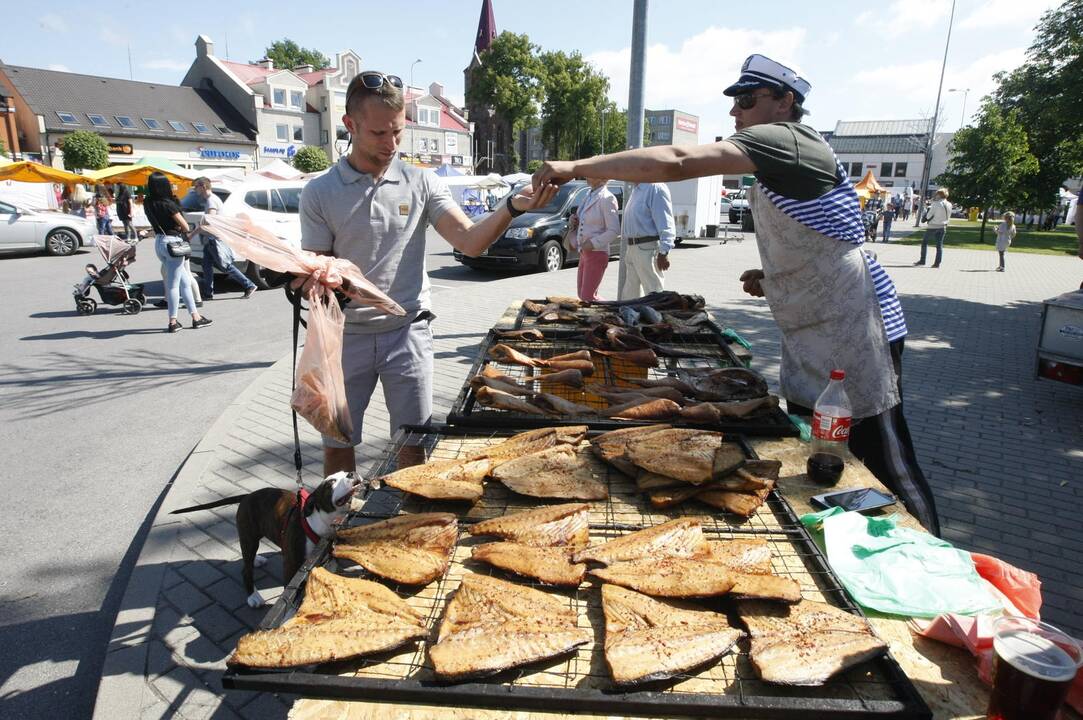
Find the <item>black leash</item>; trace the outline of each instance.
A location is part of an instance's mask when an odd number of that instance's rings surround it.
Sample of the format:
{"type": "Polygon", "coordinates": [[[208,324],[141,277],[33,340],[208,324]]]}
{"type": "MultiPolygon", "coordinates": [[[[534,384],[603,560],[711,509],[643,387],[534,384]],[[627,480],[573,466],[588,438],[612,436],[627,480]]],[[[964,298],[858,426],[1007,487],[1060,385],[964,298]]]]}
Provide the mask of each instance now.
{"type": "MultiPolygon", "coordinates": [[[[307,330],[307,323],[301,318],[302,306],[301,290],[292,290],[288,282],[283,286],[287,298],[293,307],[292,317],[293,363],[291,385],[291,397],[296,388],[296,378],[297,356],[299,340],[299,330],[303,325],[307,330]]],[[[303,487],[302,470],[303,464],[301,447],[299,437],[298,416],[291,403],[291,408],[294,443],[294,462],[297,479],[297,501],[296,506],[300,507],[302,499],[301,492],[303,487]]]]}

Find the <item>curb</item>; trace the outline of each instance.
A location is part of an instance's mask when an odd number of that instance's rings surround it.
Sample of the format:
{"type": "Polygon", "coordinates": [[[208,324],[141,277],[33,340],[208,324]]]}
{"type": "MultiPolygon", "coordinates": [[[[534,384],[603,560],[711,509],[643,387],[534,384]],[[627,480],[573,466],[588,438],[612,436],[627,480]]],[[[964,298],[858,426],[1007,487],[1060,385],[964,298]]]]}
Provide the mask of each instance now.
{"type": "MultiPolygon", "coordinates": [[[[165,513],[160,506],[148,532],[121,601],[107,648],[93,713],[94,720],[111,720],[128,717],[139,718],[142,708],[159,699],[147,682],[149,645],[157,601],[161,593],[164,574],[175,550],[185,550],[176,538],[181,522],[165,513]]],[[[281,369],[280,365],[292,363],[292,350],[264,371],[229,404],[182,463],[162,497],[180,498],[189,495],[196,489],[203,473],[215,456],[216,449],[243,411],[281,369]]]]}

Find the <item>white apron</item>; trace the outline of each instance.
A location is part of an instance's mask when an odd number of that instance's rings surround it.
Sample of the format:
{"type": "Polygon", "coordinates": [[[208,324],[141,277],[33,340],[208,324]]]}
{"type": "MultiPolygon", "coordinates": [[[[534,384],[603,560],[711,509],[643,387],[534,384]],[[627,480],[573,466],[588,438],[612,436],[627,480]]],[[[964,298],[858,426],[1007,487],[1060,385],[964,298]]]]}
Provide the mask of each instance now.
{"type": "Polygon", "coordinates": [[[764,276],[761,285],[783,338],[780,374],[783,397],[811,409],[828,382],[831,369],[840,368],[846,371],[845,385],[855,419],[876,416],[900,403],[895,372],[873,283],[860,246],[831,238],[798,222],[778,209],[756,182],[749,199],[764,276]]]}

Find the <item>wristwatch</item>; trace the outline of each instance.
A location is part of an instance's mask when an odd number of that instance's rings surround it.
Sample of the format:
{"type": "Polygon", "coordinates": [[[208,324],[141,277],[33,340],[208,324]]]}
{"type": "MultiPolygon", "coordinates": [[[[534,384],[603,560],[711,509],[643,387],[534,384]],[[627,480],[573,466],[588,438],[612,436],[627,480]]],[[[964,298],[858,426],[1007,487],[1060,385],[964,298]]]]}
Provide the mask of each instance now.
{"type": "Polygon", "coordinates": [[[512,218],[514,218],[524,214],[525,211],[518,210],[514,207],[512,201],[515,193],[509,193],[505,203],[506,207],[512,218]]]}

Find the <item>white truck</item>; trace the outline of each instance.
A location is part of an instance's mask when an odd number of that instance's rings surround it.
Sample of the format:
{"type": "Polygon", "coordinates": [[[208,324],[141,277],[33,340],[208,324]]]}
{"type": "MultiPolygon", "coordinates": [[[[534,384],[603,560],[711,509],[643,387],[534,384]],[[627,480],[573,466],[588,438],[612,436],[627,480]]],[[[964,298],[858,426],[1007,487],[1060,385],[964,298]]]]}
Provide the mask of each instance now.
{"type": "Polygon", "coordinates": [[[667,183],[671,196],[672,207],[678,241],[690,238],[715,237],[720,219],[720,203],[723,184],[723,176],[712,176],[667,183]]]}

